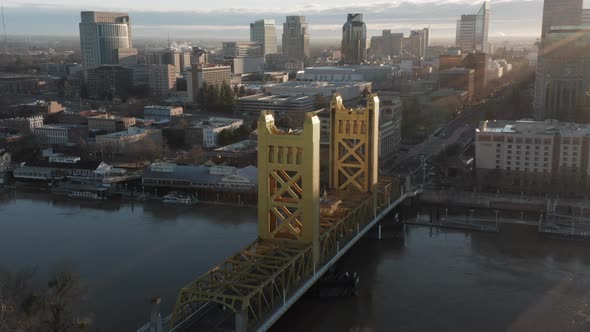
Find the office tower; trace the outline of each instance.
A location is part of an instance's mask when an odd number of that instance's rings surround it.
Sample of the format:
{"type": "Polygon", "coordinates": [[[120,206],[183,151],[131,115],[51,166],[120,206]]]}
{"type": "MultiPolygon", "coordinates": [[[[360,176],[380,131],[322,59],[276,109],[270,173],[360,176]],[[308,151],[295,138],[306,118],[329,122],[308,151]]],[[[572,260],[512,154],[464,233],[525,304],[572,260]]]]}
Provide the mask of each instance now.
{"type": "Polygon", "coordinates": [[[573,122],[590,122],[589,98],[590,94],[590,43],[590,28],[586,27],[552,27],[541,41],[536,74],[534,103],[535,115],[536,120],[554,119],[573,122]]]}
{"type": "Polygon", "coordinates": [[[304,61],[305,59],[310,57],[310,51],[309,40],[308,25],[305,21],[305,16],[287,16],[286,21],[283,25],[282,46],[282,52],[287,60],[304,61]]]}
{"type": "Polygon", "coordinates": [[[187,74],[187,88],[189,99],[196,103],[199,90],[206,84],[212,86],[219,86],[225,83],[231,85],[232,71],[230,66],[205,66],[193,64],[187,74]]]}
{"type": "Polygon", "coordinates": [[[174,91],[176,84],[176,70],[175,66],[168,64],[153,64],[148,67],[148,78],[150,93],[153,96],[163,97],[167,97],[174,91]]]}
{"type": "Polygon", "coordinates": [[[429,44],[429,28],[425,28],[421,30],[414,30],[410,31],[409,37],[403,39],[403,48],[405,52],[415,56],[418,58],[422,58],[426,55],[426,50],[429,44]]]}
{"type": "Polygon", "coordinates": [[[383,51],[385,55],[393,56],[400,55],[402,50],[403,33],[392,33],[391,30],[383,30],[382,37],[383,51]]]}
{"type": "Polygon", "coordinates": [[[341,50],[344,63],[349,64],[360,64],[364,62],[367,54],[366,43],[366,26],[362,19],[363,19],[362,14],[357,13],[355,14],[348,14],[347,21],[343,26],[342,31],[342,46],[341,50]]]}
{"type": "Polygon", "coordinates": [[[581,21],[583,4],[583,0],[544,0],[543,10],[542,33],[542,39],[546,36],[551,27],[564,26],[575,26],[580,25],[581,21]]]}
{"type": "Polygon", "coordinates": [[[115,51],[118,49],[127,49],[132,48],[130,18],[127,13],[119,13],[101,12],[83,11],[81,14],[81,21],[79,25],[80,35],[82,63],[85,69],[95,68],[100,65],[107,64],[118,64],[118,56],[115,51]]]}
{"type": "Polygon", "coordinates": [[[125,67],[133,67],[138,65],[138,53],[136,48],[119,48],[115,50],[116,57],[117,59],[117,63],[125,67]]]}
{"type": "Polygon", "coordinates": [[[199,47],[193,47],[191,56],[191,60],[190,65],[194,64],[199,65],[204,65],[208,63],[208,54],[206,50],[199,47]]]}
{"type": "Polygon", "coordinates": [[[259,43],[255,42],[246,43],[230,42],[222,42],[222,56],[225,58],[248,57],[263,57],[264,55],[263,45],[259,43]]]}
{"type": "Polygon", "coordinates": [[[146,50],[146,63],[148,67],[152,65],[170,65],[174,66],[174,71],[176,76],[180,77],[184,75],[186,71],[186,68],[191,66],[191,51],[187,50],[179,50],[172,48],[166,48],[168,49],[146,50]]]}
{"type": "Polygon", "coordinates": [[[590,26],[590,9],[583,9],[582,14],[581,21],[580,25],[586,26],[590,26]]]}
{"type": "Polygon", "coordinates": [[[269,54],[277,54],[277,39],[275,23],[275,19],[260,19],[262,20],[257,20],[253,23],[250,24],[250,42],[256,42],[263,45],[264,55],[269,54]]]}
{"type": "Polygon", "coordinates": [[[490,2],[486,0],[481,7],[477,14],[462,15],[461,20],[457,21],[456,36],[456,46],[460,47],[463,51],[470,51],[489,52],[488,47],[488,35],[490,15],[490,2]]]}

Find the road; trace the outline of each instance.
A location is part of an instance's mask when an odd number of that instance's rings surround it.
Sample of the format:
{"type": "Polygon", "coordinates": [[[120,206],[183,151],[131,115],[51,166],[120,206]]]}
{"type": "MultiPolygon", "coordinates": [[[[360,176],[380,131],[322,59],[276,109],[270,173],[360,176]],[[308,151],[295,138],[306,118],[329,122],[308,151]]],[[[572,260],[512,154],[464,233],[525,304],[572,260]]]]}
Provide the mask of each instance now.
{"type": "MultiPolygon", "coordinates": [[[[392,163],[390,169],[397,174],[404,175],[410,174],[417,168],[421,168],[421,155],[427,160],[432,156],[438,154],[443,151],[448,147],[456,143],[465,143],[475,136],[475,129],[484,117],[486,100],[483,100],[477,104],[473,105],[459,115],[459,116],[445,124],[437,135],[431,134],[426,140],[419,144],[411,146],[406,146],[407,152],[401,152],[398,157],[392,163]]],[[[504,99],[510,91],[511,84],[506,84],[496,92],[492,93],[490,98],[497,99],[504,99]]]]}

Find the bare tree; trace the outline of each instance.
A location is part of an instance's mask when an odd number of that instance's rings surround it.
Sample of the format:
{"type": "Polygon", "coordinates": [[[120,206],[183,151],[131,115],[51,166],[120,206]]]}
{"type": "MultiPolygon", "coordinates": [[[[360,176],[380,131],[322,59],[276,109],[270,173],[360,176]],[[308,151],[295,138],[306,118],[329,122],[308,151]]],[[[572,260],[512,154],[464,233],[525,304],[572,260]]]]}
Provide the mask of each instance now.
{"type": "Polygon", "coordinates": [[[43,297],[44,326],[51,332],[66,332],[74,328],[82,329],[90,325],[90,320],[87,318],[78,317],[72,310],[74,306],[82,294],[84,289],[79,275],[67,264],[62,263],[56,267],[55,271],[52,273],[43,297]]]}

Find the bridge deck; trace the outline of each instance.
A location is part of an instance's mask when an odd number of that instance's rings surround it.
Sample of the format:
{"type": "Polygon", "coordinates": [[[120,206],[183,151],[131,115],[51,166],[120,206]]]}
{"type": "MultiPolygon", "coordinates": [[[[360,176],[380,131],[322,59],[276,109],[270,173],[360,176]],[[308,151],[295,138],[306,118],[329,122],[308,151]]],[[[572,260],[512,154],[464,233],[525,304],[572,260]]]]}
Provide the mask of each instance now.
{"type": "Polygon", "coordinates": [[[181,289],[173,314],[170,331],[193,330],[234,330],[239,331],[266,330],[354,244],[364,234],[407,196],[392,192],[392,184],[390,179],[382,179],[377,191],[371,195],[337,192],[328,194],[327,201],[340,203],[336,209],[322,215],[320,219],[320,251],[321,259],[318,265],[314,264],[312,245],[300,244],[287,240],[258,240],[181,289]]]}

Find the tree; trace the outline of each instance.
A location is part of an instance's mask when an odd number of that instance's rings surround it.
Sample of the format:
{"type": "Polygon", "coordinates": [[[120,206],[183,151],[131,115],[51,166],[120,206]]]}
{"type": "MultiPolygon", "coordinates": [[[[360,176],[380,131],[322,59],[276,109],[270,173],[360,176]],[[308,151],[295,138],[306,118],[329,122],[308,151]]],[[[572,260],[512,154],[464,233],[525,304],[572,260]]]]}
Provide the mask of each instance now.
{"type": "Polygon", "coordinates": [[[244,85],[241,85],[239,89],[239,91],[238,96],[241,97],[246,96],[247,92],[244,85]]]}
{"type": "Polygon", "coordinates": [[[84,328],[90,324],[89,319],[77,317],[72,310],[76,301],[80,298],[83,290],[80,277],[68,265],[62,264],[57,267],[49,281],[44,296],[45,324],[51,332],[65,332],[74,328],[84,328]]]}
{"type": "Polygon", "coordinates": [[[82,329],[92,324],[88,317],[80,317],[72,312],[83,293],[84,289],[80,278],[69,265],[62,263],[55,267],[45,287],[34,284],[35,271],[29,268],[24,268],[14,272],[4,270],[0,271],[0,331],[24,332],[29,331],[66,332],[75,329],[82,329]]]}

